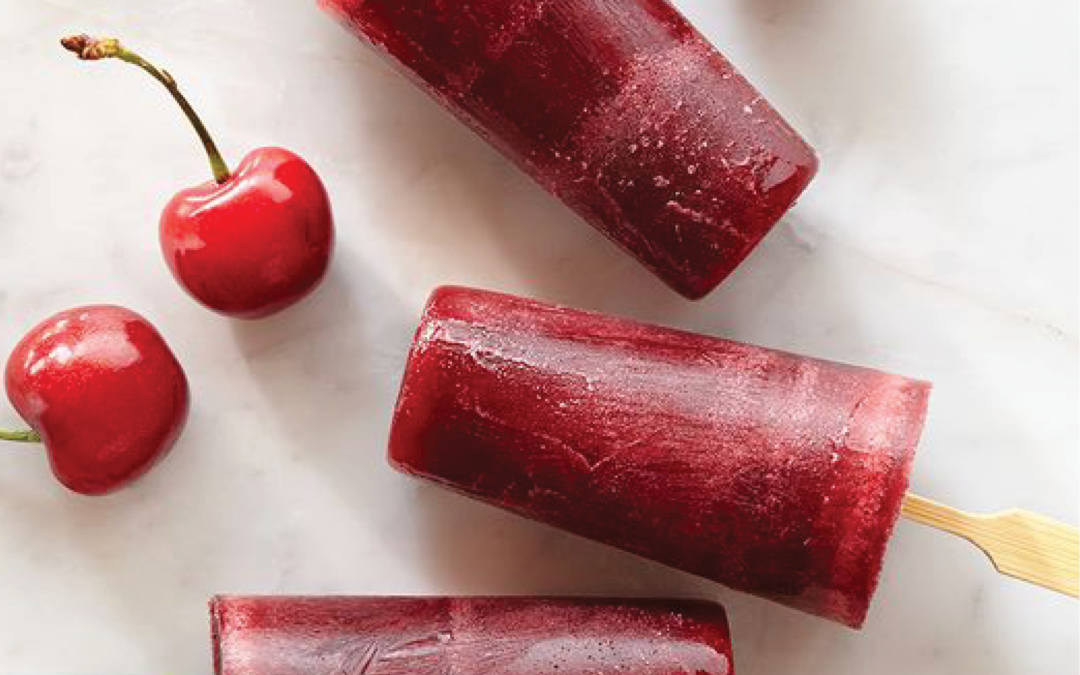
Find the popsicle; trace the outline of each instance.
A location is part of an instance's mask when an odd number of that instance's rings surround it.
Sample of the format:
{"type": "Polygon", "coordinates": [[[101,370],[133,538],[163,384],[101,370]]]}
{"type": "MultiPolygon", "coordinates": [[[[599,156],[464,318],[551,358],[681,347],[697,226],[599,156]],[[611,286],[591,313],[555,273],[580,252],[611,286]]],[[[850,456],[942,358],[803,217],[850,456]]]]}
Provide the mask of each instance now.
{"type": "Polygon", "coordinates": [[[216,675],[732,675],[730,634],[723,609],[713,604],[684,601],[627,601],[521,598],[387,598],[218,597],[211,602],[216,675]]]}
{"type": "Polygon", "coordinates": [[[817,171],[815,154],[748,81],[665,0],[411,0],[318,0],[359,36],[393,61],[420,86],[546,188],[686,297],[703,297],[735,269],[795,201],[817,171]]]}
{"type": "Polygon", "coordinates": [[[929,384],[888,374],[478,290],[443,287],[435,291],[424,313],[406,368],[391,432],[390,459],[396,468],[526,516],[755,594],[855,627],[863,625],[906,488],[931,389],[929,384]]]}

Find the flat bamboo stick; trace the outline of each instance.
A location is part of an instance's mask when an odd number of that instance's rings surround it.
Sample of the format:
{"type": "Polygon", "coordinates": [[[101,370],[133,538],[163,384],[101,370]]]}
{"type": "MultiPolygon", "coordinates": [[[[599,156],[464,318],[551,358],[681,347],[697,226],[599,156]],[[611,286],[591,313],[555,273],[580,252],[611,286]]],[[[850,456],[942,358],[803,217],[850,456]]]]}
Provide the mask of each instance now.
{"type": "Polygon", "coordinates": [[[1024,510],[1012,510],[986,515],[968,513],[913,494],[907,494],[901,511],[906,518],[965,538],[984,551],[999,572],[1066,594],[1077,597],[1080,568],[1078,537],[1078,529],[1024,510]]]}

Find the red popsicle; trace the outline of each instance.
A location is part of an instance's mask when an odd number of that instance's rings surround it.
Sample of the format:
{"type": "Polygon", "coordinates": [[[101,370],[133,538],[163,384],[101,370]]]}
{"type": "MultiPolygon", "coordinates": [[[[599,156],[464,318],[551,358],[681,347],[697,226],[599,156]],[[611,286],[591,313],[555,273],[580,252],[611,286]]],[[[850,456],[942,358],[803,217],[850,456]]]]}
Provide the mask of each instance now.
{"type": "Polygon", "coordinates": [[[435,292],[423,317],[406,370],[390,440],[390,459],[397,468],[516,512],[702,576],[857,628],[863,623],[876,586],[887,543],[905,493],[930,389],[928,384],[878,372],[476,290],[443,287],[435,292]]]}
{"type": "Polygon", "coordinates": [[[816,154],[742,76],[665,0],[474,0],[466,3],[441,0],[319,0],[359,36],[389,56],[423,88],[549,190],[686,297],[703,297],[733,271],[791,206],[817,171],[816,154]]]}
{"type": "Polygon", "coordinates": [[[683,601],[625,601],[518,598],[252,598],[222,597],[211,601],[216,675],[732,675],[731,646],[725,614],[718,605],[683,601]]]}

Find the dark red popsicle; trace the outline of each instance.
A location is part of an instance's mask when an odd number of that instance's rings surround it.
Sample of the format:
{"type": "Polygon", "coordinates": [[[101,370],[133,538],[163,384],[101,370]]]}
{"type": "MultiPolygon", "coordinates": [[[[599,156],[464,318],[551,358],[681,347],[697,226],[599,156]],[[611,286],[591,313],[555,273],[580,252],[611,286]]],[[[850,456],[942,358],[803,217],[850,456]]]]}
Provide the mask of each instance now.
{"type": "Polygon", "coordinates": [[[390,458],[395,467],[521,514],[761,596],[856,627],[864,621],[907,484],[926,409],[930,385],[896,376],[477,290],[444,287],[435,292],[425,312],[406,369],[390,440],[390,458]]]}
{"type": "Polygon", "coordinates": [[[211,601],[216,675],[732,675],[731,646],[725,613],[718,605],[684,601],[622,601],[520,598],[263,598],[220,597],[211,601]]]}
{"type": "Polygon", "coordinates": [[[549,190],[685,296],[703,297],[733,271],[791,206],[817,171],[816,154],[742,76],[665,0],[320,0],[360,37],[391,58],[423,88],[549,190]]]}

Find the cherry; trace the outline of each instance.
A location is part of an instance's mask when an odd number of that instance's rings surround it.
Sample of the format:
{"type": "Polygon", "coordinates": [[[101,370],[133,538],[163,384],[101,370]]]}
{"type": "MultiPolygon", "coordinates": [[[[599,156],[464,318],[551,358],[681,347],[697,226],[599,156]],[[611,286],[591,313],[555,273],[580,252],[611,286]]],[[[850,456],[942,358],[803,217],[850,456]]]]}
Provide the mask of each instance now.
{"type": "Polygon", "coordinates": [[[63,46],[84,60],[119,59],[143,69],[166,87],[194,127],[209,157],[215,180],[179,192],[166,207],[160,221],[161,248],[172,273],[188,293],[205,306],[228,316],[251,319],[271,315],[299,301],[317,287],[328,269],[334,242],[334,225],[328,193],[315,171],[301,157],[281,148],[261,148],[250,153],[232,174],[207,130],[171,76],[112,39],[100,40],[83,35],[62,39],[63,46]]]}
{"type": "Polygon", "coordinates": [[[142,316],[117,306],[88,306],[64,311],[39,324],[20,341],[7,362],[5,379],[8,398],[33,431],[0,431],[0,441],[44,442],[54,474],[69,490],[88,495],[100,495],[115,491],[143,475],[167,454],[181,433],[189,408],[189,387],[183,369],[157,330],[142,316]]]}

